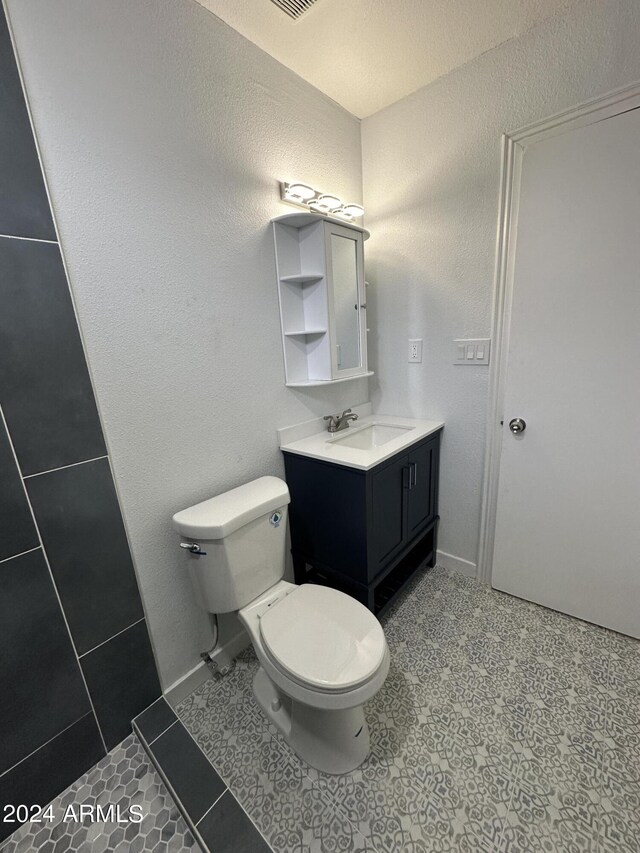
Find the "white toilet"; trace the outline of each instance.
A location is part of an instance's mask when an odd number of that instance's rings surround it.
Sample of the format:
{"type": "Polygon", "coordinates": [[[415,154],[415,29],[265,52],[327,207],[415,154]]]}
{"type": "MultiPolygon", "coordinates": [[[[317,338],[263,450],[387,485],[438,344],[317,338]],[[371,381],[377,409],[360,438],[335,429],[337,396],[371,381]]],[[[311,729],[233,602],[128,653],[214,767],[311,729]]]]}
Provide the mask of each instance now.
{"type": "Polygon", "coordinates": [[[260,664],[252,686],[260,707],[299,756],[310,765],[327,773],[340,774],[355,769],[369,754],[369,734],[362,707],[381,687],[389,670],[389,654],[382,627],[370,611],[355,599],[333,589],[313,584],[295,585],[284,581],[287,508],[290,499],[286,483],[277,477],[263,477],[175,514],[172,521],[191,554],[190,570],[198,600],[211,613],[237,612],[251,639],[260,664]]]}

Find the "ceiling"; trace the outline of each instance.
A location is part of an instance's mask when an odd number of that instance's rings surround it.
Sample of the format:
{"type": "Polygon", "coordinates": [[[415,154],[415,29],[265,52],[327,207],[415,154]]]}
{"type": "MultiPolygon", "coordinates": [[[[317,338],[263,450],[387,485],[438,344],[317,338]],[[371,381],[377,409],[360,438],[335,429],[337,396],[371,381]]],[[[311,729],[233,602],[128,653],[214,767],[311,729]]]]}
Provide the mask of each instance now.
{"type": "Polygon", "coordinates": [[[270,0],[198,0],[203,5],[244,36],[358,117],[365,117],[396,101],[503,42],[520,34],[537,23],[571,6],[577,0],[318,0],[297,20],[293,20],[270,0]]]}

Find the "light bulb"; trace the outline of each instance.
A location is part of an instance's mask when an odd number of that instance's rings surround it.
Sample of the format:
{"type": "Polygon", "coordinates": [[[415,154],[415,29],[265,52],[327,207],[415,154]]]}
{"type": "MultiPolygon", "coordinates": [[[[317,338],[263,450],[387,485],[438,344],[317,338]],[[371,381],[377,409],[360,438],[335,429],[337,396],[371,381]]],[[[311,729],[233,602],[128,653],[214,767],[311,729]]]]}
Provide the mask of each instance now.
{"type": "Polygon", "coordinates": [[[345,216],[352,217],[361,217],[364,213],[364,209],[361,205],[353,203],[349,203],[344,205],[341,210],[340,213],[345,216]]]}
{"type": "Polygon", "coordinates": [[[338,209],[342,204],[341,200],[337,197],[330,194],[322,194],[318,197],[317,202],[318,204],[323,206],[326,210],[330,211],[334,211],[338,209]]]}
{"type": "Polygon", "coordinates": [[[285,191],[287,197],[297,201],[307,202],[315,196],[316,194],[315,190],[309,186],[301,183],[292,183],[287,186],[285,191]]]}

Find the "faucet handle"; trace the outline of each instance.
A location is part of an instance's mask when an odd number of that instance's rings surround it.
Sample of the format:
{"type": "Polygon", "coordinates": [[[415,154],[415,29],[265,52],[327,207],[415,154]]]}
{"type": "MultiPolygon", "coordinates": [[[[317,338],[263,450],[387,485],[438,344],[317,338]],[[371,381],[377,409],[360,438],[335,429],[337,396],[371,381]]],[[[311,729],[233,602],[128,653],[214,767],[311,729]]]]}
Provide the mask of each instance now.
{"type": "Polygon", "coordinates": [[[352,410],[350,407],[342,412],[342,415],[339,417],[343,417],[348,414],[352,412],[352,410]]]}
{"type": "Polygon", "coordinates": [[[330,421],[327,428],[329,433],[334,433],[338,427],[338,423],[340,419],[340,415],[328,415],[323,417],[323,420],[330,421]]]}

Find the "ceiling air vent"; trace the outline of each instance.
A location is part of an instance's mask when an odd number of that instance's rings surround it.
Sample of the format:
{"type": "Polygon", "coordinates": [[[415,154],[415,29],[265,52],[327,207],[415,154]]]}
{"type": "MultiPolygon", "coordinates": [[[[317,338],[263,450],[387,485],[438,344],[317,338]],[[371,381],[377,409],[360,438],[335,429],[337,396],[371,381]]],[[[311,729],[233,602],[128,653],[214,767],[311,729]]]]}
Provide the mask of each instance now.
{"type": "Polygon", "coordinates": [[[272,2],[288,15],[295,20],[299,18],[310,9],[317,0],[272,0],[272,2]]]}

